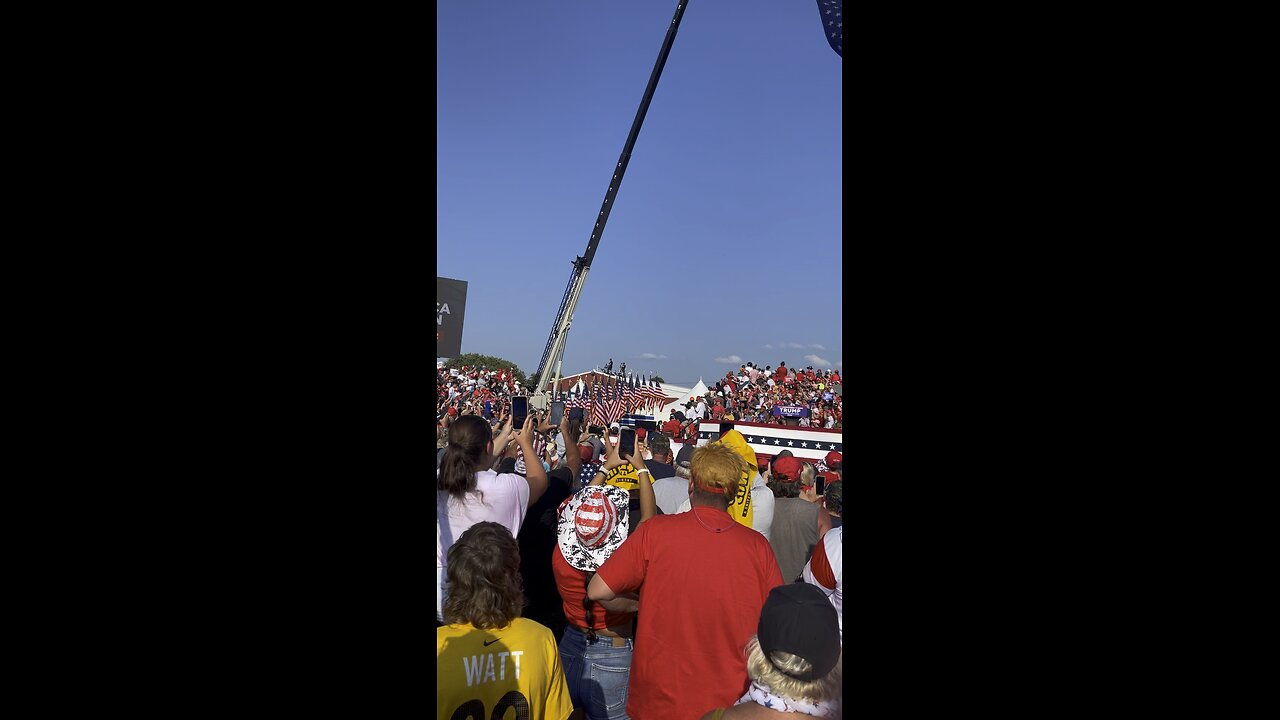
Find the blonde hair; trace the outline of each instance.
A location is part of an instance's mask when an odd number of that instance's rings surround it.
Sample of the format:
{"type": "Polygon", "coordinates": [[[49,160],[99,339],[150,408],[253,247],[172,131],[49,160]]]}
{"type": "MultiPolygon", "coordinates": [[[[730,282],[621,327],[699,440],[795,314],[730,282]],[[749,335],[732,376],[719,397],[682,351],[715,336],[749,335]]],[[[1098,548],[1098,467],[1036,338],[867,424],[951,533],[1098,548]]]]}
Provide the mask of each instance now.
{"type": "Polygon", "coordinates": [[[788,698],[813,703],[837,700],[842,697],[842,653],[835,666],[826,676],[812,681],[801,681],[789,673],[801,674],[811,671],[812,663],[788,652],[775,651],[767,657],[759,644],[758,638],[754,635],[746,645],[747,671],[751,680],[769,688],[772,693],[788,698]]]}
{"type": "Polygon", "coordinates": [[[814,485],[816,473],[815,467],[811,464],[806,462],[802,464],[802,469],[800,473],[800,485],[810,486],[814,485]]]}
{"type": "Polygon", "coordinates": [[[724,489],[724,497],[730,499],[735,497],[744,472],[747,468],[746,463],[739,454],[727,446],[717,443],[712,443],[695,449],[691,463],[691,473],[694,479],[695,489],[707,487],[724,489]]]}

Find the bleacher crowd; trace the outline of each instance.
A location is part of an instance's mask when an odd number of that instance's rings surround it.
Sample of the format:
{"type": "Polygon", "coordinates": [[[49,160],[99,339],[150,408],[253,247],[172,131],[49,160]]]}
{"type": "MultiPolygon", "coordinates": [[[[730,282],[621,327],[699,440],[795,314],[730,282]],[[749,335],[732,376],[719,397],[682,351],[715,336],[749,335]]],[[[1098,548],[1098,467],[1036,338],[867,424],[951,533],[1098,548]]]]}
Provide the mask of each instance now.
{"type": "Polygon", "coordinates": [[[715,383],[701,400],[706,408],[691,407],[696,419],[725,419],[774,424],[793,424],[804,427],[835,428],[842,422],[843,407],[842,380],[838,371],[815,370],[811,365],[805,369],[787,368],[783,361],[776,370],[769,366],[761,369],[753,363],[743,364],[737,372],[730,371],[715,383]],[[805,417],[792,417],[772,412],[776,406],[799,408],[809,411],[805,417]]]}

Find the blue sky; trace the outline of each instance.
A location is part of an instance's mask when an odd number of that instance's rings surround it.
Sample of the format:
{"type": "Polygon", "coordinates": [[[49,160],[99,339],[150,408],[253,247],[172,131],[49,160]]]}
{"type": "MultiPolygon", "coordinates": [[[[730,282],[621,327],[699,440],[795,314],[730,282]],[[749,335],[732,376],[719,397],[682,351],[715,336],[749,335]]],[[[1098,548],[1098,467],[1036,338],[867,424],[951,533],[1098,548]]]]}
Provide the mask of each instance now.
{"type": "MultiPolygon", "coordinates": [[[[744,362],[842,368],[842,59],[826,44],[815,0],[690,0],[647,115],[577,308],[564,355],[565,375],[613,361],[683,386],[717,378],[744,362]]],[[[676,5],[675,1],[459,2],[437,4],[437,274],[469,282],[461,351],[505,357],[530,374],[536,370],[570,276],[572,260],[583,252],[676,5]]]]}

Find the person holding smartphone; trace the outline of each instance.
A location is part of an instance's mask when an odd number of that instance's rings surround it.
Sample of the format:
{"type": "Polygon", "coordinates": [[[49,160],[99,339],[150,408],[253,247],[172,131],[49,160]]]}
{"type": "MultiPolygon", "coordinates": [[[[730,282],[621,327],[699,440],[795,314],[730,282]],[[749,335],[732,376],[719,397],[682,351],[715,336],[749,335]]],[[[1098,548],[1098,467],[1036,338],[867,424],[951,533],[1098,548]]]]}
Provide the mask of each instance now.
{"type": "MultiPolygon", "coordinates": [[[[548,479],[540,462],[529,462],[526,476],[509,473],[501,474],[489,469],[495,451],[491,428],[479,415],[463,415],[450,426],[449,441],[437,475],[437,623],[443,622],[443,606],[447,596],[447,558],[450,547],[468,529],[480,522],[491,521],[505,526],[513,536],[518,535],[528,509],[547,491],[548,479]]],[[[537,458],[533,443],[534,423],[526,422],[523,429],[514,434],[515,441],[526,457],[537,458]]],[[[498,438],[504,440],[514,432],[509,418],[498,438]]]]}
{"type": "Polygon", "coordinates": [[[629,500],[628,511],[630,526],[633,530],[646,520],[662,513],[657,507],[656,496],[652,487],[651,471],[646,467],[643,457],[644,451],[648,449],[643,442],[635,442],[634,430],[630,430],[631,445],[624,448],[622,435],[617,443],[612,442],[612,438],[606,438],[605,444],[608,449],[602,463],[589,484],[594,485],[606,484],[606,480],[613,470],[629,465],[633,468],[638,480],[635,488],[629,488],[629,483],[624,482],[614,485],[628,491],[629,500]]]}

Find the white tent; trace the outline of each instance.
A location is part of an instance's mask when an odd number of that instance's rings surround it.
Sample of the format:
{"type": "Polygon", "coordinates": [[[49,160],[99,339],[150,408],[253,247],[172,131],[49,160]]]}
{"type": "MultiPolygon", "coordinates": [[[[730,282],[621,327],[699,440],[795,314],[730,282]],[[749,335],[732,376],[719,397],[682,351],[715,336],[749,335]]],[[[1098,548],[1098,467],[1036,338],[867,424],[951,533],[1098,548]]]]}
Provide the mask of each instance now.
{"type": "Polygon", "coordinates": [[[693,397],[706,395],[709,391],[701,377],[692,389],[686,389],[663,384],[668,397],[676,393],[672,391],[679,391],[677,401],[664,407],[660,414],[661,422],[669,419],[674,412],[679,411],[687,414],[685,404],[693,397]]]}

